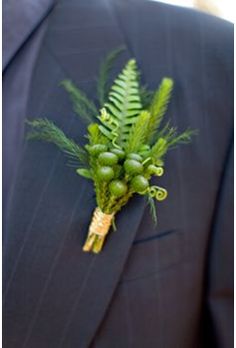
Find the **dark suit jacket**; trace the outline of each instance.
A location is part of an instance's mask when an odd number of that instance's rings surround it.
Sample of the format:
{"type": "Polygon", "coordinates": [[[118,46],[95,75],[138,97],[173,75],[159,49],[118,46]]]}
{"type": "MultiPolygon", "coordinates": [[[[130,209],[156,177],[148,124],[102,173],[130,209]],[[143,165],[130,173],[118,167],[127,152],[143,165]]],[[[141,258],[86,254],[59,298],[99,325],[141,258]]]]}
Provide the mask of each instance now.
{"type": "MultiPolygon", "coordinates": [[[[6,211],[4,241],[3,348],[147,348],[233,347],[233,302],[232,298],[233,276],[232,187],[233,65],[232,61],[233,31],[232,24],[214,17],[191,10],[143,0],[61,0],[47,11],[24,42],[8,60],[5,69],[6,93],[12,85],[25,51],[44,23],[46,27],[30,79],[30,87],[27,93],[27,112],[22,116],[29,118],[46,117],[52,120],[80,143],[84,143],[85,127],[74,113],[67,94],[59,85],[61,79],[70,78],[91,97],[95,97],[96,74],[101,60],[108,51],[122,44],[128,47],[116,68],[118,72],[128,58],[135,57],[142,72],[142,81],[155,89],[163,76],[171,76],[176,84],[167,117],[181,130],[189,126],[200,130],[191,145],[173,150],[167,155],[165,175],[158,182],[169,190],[168,200],[158,204],[158,226],[154,226],[143,198],[136,197],[118,214],[117,231],[110,235],[102,253],[98,256],[82,252],[82,246],[95,203],[92,185],[66,166],[64,158],[53,145],[37,142],[31,143],[24,141],[23,133],[10,157],[13,171],[6,211]]],[[[12,149],[17,130],[8,128],[8,119],[4,119],[7,143],[4,154],[12,149]]],[[[5,103],[14,104],[14,95],[21,91],[17,89],[5,103]]],[[[22,74],[22,89],[25,81],[22,74]]]]}

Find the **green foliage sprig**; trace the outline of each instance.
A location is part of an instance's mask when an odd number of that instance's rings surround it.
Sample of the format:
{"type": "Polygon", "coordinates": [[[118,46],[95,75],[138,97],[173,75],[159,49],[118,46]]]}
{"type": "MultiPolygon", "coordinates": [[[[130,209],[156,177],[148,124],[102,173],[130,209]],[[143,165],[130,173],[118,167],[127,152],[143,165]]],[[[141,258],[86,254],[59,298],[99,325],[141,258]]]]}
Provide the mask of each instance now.
{"type": "Polygon", "coordinates": [[[63,131],[59,128],[52,122],[47,119],[36,119],[32,121],[27,121],[28,125],[33,128],[32,132],[28,133],[27,138],[29,140],[41,140],[46,141],[52,143],[57,146],[60,150],[64,152],[67,157],[72,158],[77,161],[78,165],[88,166],[89,162],[88,153],[72,139],[68,138],[63,131]]]}
{"type": "MultiPolygon", "coordinates": [[[[102,213],[115,215],[128,201],[135,194],[145,195],[149,203],[154,221],[156,221],[156,210],[155,199],[160,201],[166,198],[168,192],[161,187],[151,184],[151,178],[161,176],[164,171],[164,158],[167,152],[178,145],[189,143],[196,131],[188,129],[179,134],[176,128],[171,126],[169,122],[163,125],[164,116],[167,110],[174,84],[172,79],[168,77],[163,78],[157,90],[153,92],[148,90],[146,86],[142,86],[140,82],[140,74],[134,59],[130,59],[109,89],[109,75],[116,59],[124,48],[119,48],[109,53],[101,66],[97,86],[98,101],[99,105],[92,101],[69,80],[63,81],[61,84],[70,95],[76,113],[88,123],[87,143],[83,148],[73,140],[68,138],[54,123],[46,119],[38,119],[28,122],[32,130],[28,135],[28,139],[38,139],[53,143],[68,156],[78,161],[77,173],[82,176],[93,181],[96,195],[97,204],[102,213]]],[[[103,241],[96,235],[92,241],[90,235],[87,242],[94,246],[94,252],[100,251],[103,241]]]]}

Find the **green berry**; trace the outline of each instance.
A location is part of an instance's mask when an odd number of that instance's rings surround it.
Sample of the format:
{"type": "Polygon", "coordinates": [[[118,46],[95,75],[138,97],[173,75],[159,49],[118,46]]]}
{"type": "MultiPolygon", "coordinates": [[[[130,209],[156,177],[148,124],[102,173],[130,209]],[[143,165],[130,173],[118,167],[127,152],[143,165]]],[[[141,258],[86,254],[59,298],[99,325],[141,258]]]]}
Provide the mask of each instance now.
{"type": "Polygon", "coordinates": [[[139,154],[135,153],[130,153],[127,155],[127,159],[132,159],[138,161],[140,161],[141,163],[142,159],[142,158],[139,154]]]}
{"type": "Polygon", "coordinates": [[[118,160],[118,156],[115,154],[111,152],[104,152],[100,153],[100,154],[98,158],[98,160],[101,165],[110,166],[117,164],[118,160]]]}
{"type": "Polygon", "coordinates": [[[122,160],[123,159],[125,158],[125,152],[123,150],[116,148],[112,148],[110,151],[118,156],[118,158],[122,160]]]}
{"type": "Polygon", "coordinates": [[[117,197],[117,198],[122,196],[126,194],[128,188],[127,187],[126,183],[120,180],[114,180],[110,183],[109,188],[110,192],[113,196],[117,197]]]}
{"type": "Polygon", "coordinates": [[[107,166],[101,166],[103,167],[99,167],[97,171],[97,175],[99,179],[107,182],[112,180],[114,177],[114,171],[111,167],[107,166]]]}
{"type": "Polygon", "coordinates": [[[131,187],[132,187],[134,191],[139,193],[143,192],[148,188],[149,184],[148,180],[143,176],[141,175],[136,175],[131,181],[131,187]]]}
{"type": "Polygon", "coordinates": [[[97,144],[93,145],[89,147],[89,151],[91,155],[96,156],[103,152],[107,150],[107,146],[102,144],[97,144]]]}
{"type": "Polygon", "coordinates": [[[139,162],[135,160],[131,159],[127,159],[124,163],[124,166],[126,173],[132,175],[137,174],[141,174],[143,170],[143,165],[139,162]]]}

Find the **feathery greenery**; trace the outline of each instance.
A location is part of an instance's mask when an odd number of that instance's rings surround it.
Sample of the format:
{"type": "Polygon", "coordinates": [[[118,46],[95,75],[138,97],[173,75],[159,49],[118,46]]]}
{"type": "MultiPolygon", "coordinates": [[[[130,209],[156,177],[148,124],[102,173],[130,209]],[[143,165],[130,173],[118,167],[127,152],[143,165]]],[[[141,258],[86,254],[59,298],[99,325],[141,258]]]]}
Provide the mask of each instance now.
{"type": "Polygon", "coordinates": [[[87,123],[93,122],[95,118],[98,113],[98,111],[94,103],[88,99],[84,92],[83,92],[74,85],[72,81],[68,80],[65,80],[61,82],[61,86],[63,86],[70,96],[71,100],[73,104],[75,113],[79,116],[87,123]]]}
{"type": "Polygon", "coordinates": [[[82,163],[85,165],[88,165],[88,155],[84,149],[77,144],[71,139],[68,138],[62,130],[58,128],[55,124],[47,119],[36,119],[32,121],[27,121],[27,123],[33,130],[27,134],[27,140],[41,140],[52,143],[55,145],[69,157],[77,161],[77,166],[82,163]]]}
{"type": "Polygon", "coordinates": [[[148,129],[149,134],[149,138],[151,142],[155,139],[155,135],[157,130],[160,125],[166,111],[170,99],[173,86],[173,80],[169,78],[163,78],[159,87],[156,91],[153,98],[150,106],[149,109],[151,116],[148,129]]]}
{"type": "Polygon", "coordinates": [[[173,149],[175,147],[180,144],[186,144],[190,143],[193,136],[198,134],[198,131],[196,130],[188,129],[183,132],[184,133],[179,134],[177,133],[177,129],[174,129],[171,135],[171,136],[168,137],[168,147],[169,149],[173,149]]]}
{"type": "Polygon", "coordinates": [[[148,129],[148,125],[150,120],[150,114],[148,111],[144,110],[138,116],[136,121],[132,127],[127,143],[126,148],[127,153],[138,152],[141,146],[145,144],[146,142],[147,137],[148,133],[147,134],[148,129]]]}

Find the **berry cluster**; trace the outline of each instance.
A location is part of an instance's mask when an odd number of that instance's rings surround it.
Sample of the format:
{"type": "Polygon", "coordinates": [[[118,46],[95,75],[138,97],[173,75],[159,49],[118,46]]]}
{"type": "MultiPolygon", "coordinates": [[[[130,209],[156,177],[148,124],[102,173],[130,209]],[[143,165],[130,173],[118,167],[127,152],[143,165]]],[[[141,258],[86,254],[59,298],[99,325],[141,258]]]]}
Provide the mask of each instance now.
{"type": "Polygon", "coordinates": [[[101,144],[95,144],[87,148],[92,158],[94,164],[93,168],[95,172],[94,174],[100,182],[107,183],[110,195],[116,198],[119,198],[125,195],[129,191],[133,193],[146,194],[149,187],[149,181],[153,175],[161,176],[163,173],[163,168],[159,167],[152,163],[151,157],[148,157],[148,153],[151,149],[146,146],[139,151],[139,153],[125,153],[125,151],[120,148],[109,148],[105,145],[101,144]]]}

